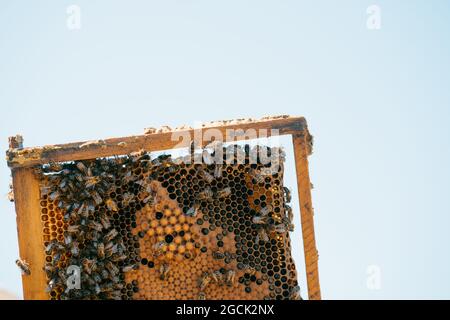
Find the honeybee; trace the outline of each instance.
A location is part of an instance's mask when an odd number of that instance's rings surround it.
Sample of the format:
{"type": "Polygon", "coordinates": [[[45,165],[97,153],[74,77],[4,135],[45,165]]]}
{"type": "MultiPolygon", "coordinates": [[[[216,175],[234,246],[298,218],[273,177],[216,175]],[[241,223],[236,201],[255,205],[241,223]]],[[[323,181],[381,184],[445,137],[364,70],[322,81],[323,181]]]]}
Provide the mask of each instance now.
{"type": "Polygon", "coordinates": [[[297,286],[293,287],[290,292],[289,299],[292,300],[302,300],[301,296],[300,295],[300,288],[297,284],[297,286]]]}
{"type": "Polygon", "coordinates": [[[98,294],[96,295],[100,294],[101,291],[100,286],[97,282],[94,287],[94,290],[95,294],[98,294]]]}
{"type": "Polygon", "coordinates": [[[65,271],[61,270],[59,271],[57,272],[59,273],[57,273],[59,277],[59,282],[63,283],[67,283],[67,277],[65,271]]]}
{"type": "Polygon", "coordinates": [[[65,201],[59,200],[57,204],[57,207],[61,209],[62,209],[66,206],[64,202],[65,201]]]}
{"type": "Polygon", "coordinates": [[[143,190],[139,192],[138,197],[138,199],[144,203],[145,204],[150,204],[150,205],[154,203],[154,193],[150,185],[146,185],[143,189],[143,190]]]}
{"type": "Polygon", "coordinates": [[[217,192],[217,198],[221,199],[229,197],[231,194],[231,188],[229,187],[227,187],[217,192]]]}
{"type": "Polygon", "coordinates": [[[259,225],[263,225],[267,224],[268,220],[268,216],[255,216],[252,218],[252,222],[255,224],[259,225]]]}
{"type": "Polygon", "coordinates": [[[265,229],[265,228],[260,227],[262,228],[259,228],[255,241],[257,242],[255,243],[259,243],[260,241],[267,242],[269,241],[269,237],[265,229]]]}
{"type": "Polygon", "coordinates": [[[77,215],[79,216],[86,217],[88,216],[87,211],[86,203],[83,202],[78,208],[77,211],[77,215]]]}
{"type": "Polygon", "coordinates": [[[56,272],[56,268],[50,264],[45,264],[44,268],[43,268],[48,278],[49,278],[56,272]]]}
{"type": "Polygon", "coordinates": [[[197,205],[199,204],[195,204],[190,208],[189,208],[185,215],[191,217],[195,217],[197,215],[199,206],[197,205]]]}
{"type": "Polygon", "coordinates": [[[80,230],[80,225],[69,225],[67,229],[67,232],[70,233],[78,233],[80,230]]]}
{"type": "Polygon", "coordinates": [[[163,254],[163,249],[165,245],[165,241],[160,241],[153,245],[153,249],[154,251],[153,256],[156,257],[161,256],[159,255],[163,254]]]}
{"type": "Polygon", "coordinates": [[[295,228],[294,224],[290,221],[288,217],[283,217],[282,219],[282,223],[285,225],[289,232],[293,232],[295,228]]]}
{"type": "Polygon", "coordinates": [[[216,152],[223,149],[223,141],[215,140],[210,142],[205,146],[205,149],[212,149],[216,152]]]}
{"type": "Polygon", "coordinates": [[[95,211],[95,205],[93,201],[89,200],[86,203],[86,211],[88,215],[91,214],[93,214],[95,211]]]}
{"type": "Polygon", "coordinates": [[[211,276],[212,280],[218,284],[219,284],[223,281],[223,277],[222,273],[218,270],[217,270],[213,272],[212,271],[211,276]]]}
{"type": "Polygon", "coordinates": [[[209,273],[205,272],[198,280],[198,285],[201,291],[202,291],[207,287],[211,280],[211,275],[210,277],[209,273]]]}
{"type": "Polygon", "coordinates": [[[113,239],[118,235],[118,233],[116,229],[113,229],[109,231],[104,237],[104,242],[109,242],[113,239]]]}
{"type": "Polygon", "coordinates": [[[109,275],[110,275],[107,269],[103,268],[102,268],[100,272],[100,275],[103,280],[109,279],[109,275]]]}
{"type": "Polygon", "coordinates": [[[170,174],[173,174],[179,170],[179,166],[175,165],[167,165],[167,169],[170,174]]]}
{"type": "Polygon", "coordinates": [[[101,214],[99,218],[100,220],[101,225],[102,225],[105,230],[109,229],[111,227],[111,223],[108,216],[107,215],[103,213],[104,214],[101,214]]]}
{"type": "Polygon", "coordinates": [[[225,279],[226,279],[225,281],[228,287],[229,286],[233,286],[235,282],[235,276],[236,274],[234,270],[228,270],[226,273],[225,279]]]}
{"type": "Polygon", "coordinates": [[[160,280],[164,280],[166,279],[168,274],[170,270],[170,265],[166,263],[163,263],[160,267],[159,272],[160,270],[160,280]]]}
{"type": "Polygon", "coordinates": [[[31,273],[29,264],[24,260],[20,259],[17,259],[15,262],[17,266],[18,266],[21,271],[23,275],[30,275],[31,273]]]}
{"type": "Polygon", "coordinates": [[[291,207],[289,205],[285,205],[285,212],[288,214],[286,214],[289,220],[292,221],[293,221],[294,217],[293,215],[293,211],[291,207]]]}
{"type": "Polygon", "coordinates": [[[86,233],[85,236],[86,240],[88,240],[92,242],[99,240],[100,236],[100,232],[96,230],[92,230],[92,231],[86,233]]]}
{"type": "Polygon", "coordinates": [[[273,209],[271,205],[268,205],[262,209],[261,208],[260,215],[258,215],[253,217],[252,220],[254,224],[263,225],[268,224],[269,214],[272,210],[273,209]]]}
{"type": "Polygon", "coordinates": [[[129,272],[133,270],[136,270],[137,268],[138,267],[134,264],[126,266],[125,265],[122,269],[122,270],[124,273],[129,272]]]}
{"type": "Polygon", "coordinates": [[[50,193],[48,197],[51,201],[54,201],[61,196],[60,192],[59,191],[55,191],[51,193],[50,193]]]}
{"type": "Polygon", "coordinates": [[[56,278],[52,278],[49,282],[47,288],[46,286],[45,292],[48,293],[52,291],[56,285],[57,281],[56,278]]]}
{"type": "Polygon", "coordinates": [[[263,183],[265,181],[265,177],[261,172],[260,170],[253,170],[251,173],[251,178],[255,180],[257,184],[263,183]]]}
{"type": "Polygon", "coordinates": [[[270,228],[270,231],[277,233],[282,234],[287,232],[287,228],[285,224],[279,224],[275,225],[272,225],[268,228],[270,228]]]}
{"type": "Polygon", "coordinates": [[[54,239],[46,246],[45,251],[47,255],[51,254],[55,249],[58,250],[63,250],[66,248],[63,245],[59,244],[57,240],[55,239],[54,239]]]}
{"type": "Polygon", "coordinates": [[[52,187],[50,186],[46,186],[42,185],[40,186],[40,190],[41,196],[49,195],[48,194],[52,191],[52,187]]]}
{"type": "Polygon", "coordinates": [[[217,260],[220,260],[225,258],[225,254],[223,252],[219,251],[214,251],[213,254],[213,258],[217,260]]]}
{"type": "Polygon", "coordinates": [[[251,265],[245,265],[244,267],[244,271],[245,273],[250,275],[251,276],[256,275],[256,270],[255,268],[250,266],[251,265]]]}
{"type": "Polygon", "coordinates": [[[122,203],[124,207],[128,206],[134,199],[134,195],[128,192],[124,193],[122,197],[123,197],[122,203]]]}
{"type": "Polygon", "coordinates": [[[57,253],[53,255],[53,264],[57,264],[61,259],[61,254],[62,253],[58,252],[57,253]]]}
{"type": "Polygon", "coordinates": [[[135,152],[131,152],[129,155],[129,159],[133,162],[139,161],[140,159],[146,155],[146,151],[143,149],[141,149],[135,152]]]}
{"type": "Polygon", "coordinates": [[[113,263],[109,261],[106,263],[106,267],[112,276],[113,276],[117,275],[120,271],[118,267],[113,264],[113,263]]]}
{"type": "Polygon", "coordinates": [[[111,300],[121,300],[121,291],[117,290],[109,292],[107,292],[105,294],[105,298],[111,300]]]}
{"type": "Polygon", "coordinates": [[[100,259],[104,259],[105,257],[105,247],[104,243],[101,242],[97,244],[97,255],[100,259]]]}
{"type": "Polygon", "coordinates": [[[67,179],[62,179],[58,186],[61,190],[65,191],[66,189],[66,188],[68,181],[67,179]]]}
{"type": "Polygon", "coordinates": [[[286,203],[290,203],[292,199],[291,192],[289,188],[285,187],[283,187],[284,192],[285,200],[286,203]]]}
{"type": "Polygon", "coordinates": [[[115,262],[123,261],[127,259],[127,256],[126,255],[122,253],[123,254],[115,253],[117,254],[113,254],[110,259],[115,262]]]}
{"type": "Polygon", "coordinates": [[[96,260],[94,259],[92,259],[84,258],[82,261],[83,270],[88,274],[90,275],[93,271],[95,271],[97,266],[96,264],[96,260]]]}
{"type": "Polygon", "coordinates": [[[126,247],[123,241],[123,239],[119,239],[117,242],[118,248],[119,248],[119,252],[123,253],[124,252],[126,251],[126,247]]]}
{"type": "Polygon", "coordinates": [[[223,169],[223,165],[221,164],[216,164],[214,168],[214,177],[217,178],[221,178],[222,176],[223,169]]]}
{"type": "Polygon", "coordinates": [[[202,291],[200,291],[198,295],[198,300],[206,300],[206,294],[202,291]]]}
{"type": "Polygon", "coordinates": [[[63,168],[62,164],[54,162],[55,161],[50,161],[46,167],[47,168],[45,168],[47,172],[59,172],[63,170],[63,168]]]}
{"type": "Polygon", "coordinates": [[[101,232],[103,228],[103,225],[102,224],[91,220],[88,224],[88,227],[99,232],[101,232]]]}
{"type": "Polygon", "coordinates": [[[273,209],[274,208],[270,205],[267,205],[267,206],[261,209],[260,214],[262,216],[267,216],[273,209]]]}
{"type": "Polygon", "coordinates": [[[190,145],[189,149],[189,153],[192,159],[193,159],[195,153],[196,145],[195,140],[191,142],[190,145]]]}
{"type": "MultiPolygon", "coordinates": [[[[100,275],[96,272],[93,272],[91,276],[92,280],[96,283],[98,283],[102,281],[102,279],[100,275]]],[[[99,265],[99,267],[104,267],[103,265],[99,265]]]]}
{"type": "Polygon", "coordinates": [[[64,242],[66,246],[69,246],[72,242],[73,240],[72,235],[67,232],[65,232],[64,237],[64,242]]]}
{"type": "Polygon", "coordinates": [[[109,274],[108,270],[105,269],[103,265],[102,268],[99,268],[99,273],[100,277],[104,280],[109,279],[109,274]]]}
{"type": "Polygon", "coordinates": [[[198,199],[201,200],[205,200],[209,201],[213,200],[213,196],[214,196],[213,192],[210,187],[206,187],[205,189],[198,194],[198,199]]]}
{"type": "Polygon", "coordinates": [[[101,183],[101,177],[97,176],[86,176],[85,179],[85,187],[87,188],[91,188],[98,184],[100,181],[101,183]]]}
{"type": "Polygon", "coordinates": [[[152,127],[147,127],[149,128],[145,128],[144,134],[152,134],[156,133],[157,129],[152,127]]]}
{"type": "MultiPolygon", "coordinates": [[[[100,173],[100,176],[105,180],[114,180],[115,178],[114,174],[108,173],[105,171],[104,171],[100,173]]],[[[104,185],[106,186],[105,182],[104,185]]]]}
{"type": "Polygon", "coordinates": [[[118,210],[117,204],[116,203],[112,198],[108,198],[105,202],[106,205],[109,210],[112,211],[117,212],[118,210]]]}
{"type": "Polygon", "coordinates": [[[84,173],[82,174],[86,174],[88,173],[88,169],[87,168],[83,162],[78,162],[77,161],[76,166],[80,172],[84,173]]]}
{"type": "Polygon", "coordinates": [[[171,158],[171,156],[166,154],[163,154],[152,160],[152,164],[155,166],[160,166],[169,159],[171,158]]]}
{"type": "Polygon", "coordinates": [[[214,180],[214,176],[212,175],[208,172],[203,169],[200,169],[199,172],[199,176],[209,184],[211,184],[214,180]]]}
{"type": "Polygon", "coordinates": [[[202,153],[202,158],[204,163],[209,165],[213,163],[213,158],[211,154],[206,150],[203,150],[202,153]]]}
{"type": "Polygon", "coordinates": [[[128,171],[125,175],[122,180],[124,184],[127,184],[136,180],[137,178],[133,173],[132,171],[128,171]]]}
{"type": "Polygon", "coordinates": [[[105,249],[105,256],[108,257],[112,256],[113,254],[117,253],[118,249],[117,245],[112,242],[110,242],[106,244],[105,249]]]}
{"type": "Polygon", "coordinates": [[[82,174],[78,173],[75,173],[74,176],[76,180],[80,183],[83,183],[84,182],[84,178],[82,174]]]}
{"type": "Polygon", "coordinates": [[[149,204],[151,205],[155,203],[155,199],[153,194],[151,193],[149,194],[141,201],[145,204],[149,204]]]}

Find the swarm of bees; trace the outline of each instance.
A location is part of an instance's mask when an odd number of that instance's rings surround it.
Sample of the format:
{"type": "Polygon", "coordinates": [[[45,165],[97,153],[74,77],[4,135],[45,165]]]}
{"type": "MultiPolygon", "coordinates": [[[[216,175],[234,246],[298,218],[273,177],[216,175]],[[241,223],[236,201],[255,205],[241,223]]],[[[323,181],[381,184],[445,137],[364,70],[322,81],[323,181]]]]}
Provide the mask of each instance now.
{"type": "MultiPolygon", "coordinates": [[[[61,292],[57,297],[61,299],[127,299],[127,292],[124,274],[138,269],[141,260],[137,236],[131,234],[132,226],[117,227],[130,219],[138,208],[159,203],[155,191],[151,186],[151,180],[161,181],[180,173],[181,162],[173,160],[170,155],[162,155],[154,158],[142,149],[127,156],[62,163],[51,163],[35,168],[41,182],[40,191],[42,197],[54,203],[62,213],[65,225],[63,241],[54,238],[45,243],[45,253],[52,258],[43,266],[48,278],[47,292],[61,292]],[[68,268],[71,264],[81,267],[81,289],[77,290],[68,288],[68,268]],[[142,179],[135,170],[147,171],[146,179],[142,179]]],[[[260,250],[262,256],[270,254],[280,237],[286,241],[287,233],[294,230],[292,208],[287,204],[292,200],[289,188],[279,186],[280,202],[276,206],[269,202],[260,205],[255,203],[258,209],[244,210],[249,206],[247,197],[252,194],[251,186],[239,186],[237,195],[235,183],[250,181],[257,188],[267,188],[272,179],[262,165],[242,165],[238,172],[225,164],[191,165],[189,173],[201,182],[196,189],[183,190],[183,196],[177,199],[185,217],[209,217],[210,224],[214,223],[212,210],[219,205],[224,209],[239,196],[243,204],[236,214],[247,218],[240,222],[255,231],[247,243],[254,243],[253,251],[260,250]],[[228,176],[234,176],[233,184],[222,183],[228,176]]],[[[206,299],[205,289],[211,285],[233,287],[237,281],[236,273],[242,271],[247,277],[254,278],[257,272],[268,273],[243,256],[244,243],[235,252],[220,247],[206,253],[211,254],[213,259],[228,267],[203,273],[197,282],[198,299],[206,299]],[[231,267],[234,260],[238,263],[240,271],[231,267]]],[[[213,143],[214,151],[210,153],[203,149],[200,155],[211,160],[221,153],[224,157],[232,152],[249,156],[252,149],[248,146],[225,147],[220,143],[213,143]]],[[[156,269],[159,279],[165,281],[171,276],[173,268],[170,261],[160,259],[156,269]]],[[[285,288],[279,288],[284,294],[276,292],[272,298],[299,298],[296,281],[285,288]]],[[[153,259],[161,258],[169,245],[164,241],[157,241],[151,245],[153,259]]],[[[229,226],[222,216],[218,226],[224,230],[223,234],[234,231],[237,236],[237,219],[229,226]]],[[[17,264],[25,275],[30,273],[29,266],[23,261],[18,260],[17,264]]],[[[195,158],[195,146],[191,145],[189,158],[195,158]]]]}
{"type": "Polygon", "coordinates": [[[144,160],[145,153],[131,154],[127,159],[118,158],[112,159],[101,159],[90,161],[80,161],[73,163],[50,163],[45,166],[36,168],[36,172],[41,180],[41,195],[56,203],[58,207],[64,214],[64,220],[67,224],[63,243],[53,239],[45,247],[46,254],[52,256],[52,260],[43,267],[49,280],[47,289],[49,293],[59,287],[63,289],[60,299],[120,299],[125,285],[122,274],[136,269],[138,257],[134,259],[129,258],[129,250],[118,231],[113,225],[111,216],[132,202],[148,203],[152,201],[153,193],[147,189],[148,183],[141,181],[135,181],[135,175],[131,174],[132,163],[144,160]],[[81,290],[67,290],[67,268],[71,265],[81,266],[81,290]],[[116,191],[117,185],[132,184],[136,186],[137,194],[125,193],[119,203],[109,195],[116,191]],[[62,256],[66,257],[65,267],[60,266],[62,256]],[[128,165],[130,170],[122,170],[128,165]]]}
{"type": "Polygon", "coordinates": [[[252,219],[253,224],[256,226],[257,231],[256,242],[259,243],[260,241],[264,242],[268,242],[270,239],[270,235],[277,234],[284,234],[287,232],[294,232],[294,226],[292,222],[293,218],[292,209],[287,203],[291,201],[291,192],[287,187],[283,187],[285,212],[282,216],[278,216],[273,212],[273,208],[270,204],[261,209],[259,213],[254,215],[252,219]]]}

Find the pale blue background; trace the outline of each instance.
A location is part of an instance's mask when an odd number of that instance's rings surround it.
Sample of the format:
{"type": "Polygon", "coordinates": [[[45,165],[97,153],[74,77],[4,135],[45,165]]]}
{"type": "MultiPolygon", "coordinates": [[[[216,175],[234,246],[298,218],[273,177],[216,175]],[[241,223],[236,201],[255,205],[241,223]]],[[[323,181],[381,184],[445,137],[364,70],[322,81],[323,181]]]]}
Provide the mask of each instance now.
{"type": "MultiPolygon", "coordinates": [[[[167,1],[10,1],[0,0],[0,150],[7,150],[7,136],[19,133],[24,135],[26,147],[140,133],[147,126],[190,124],[200,121],[279,114],[305,115],[316,140],[314,155],[310,159],[318,246],[320,254],[320,273],[323,297],[330,299],[450,298],[450,207],[449,203],[450,177],[450,110],[449,78],[450,58],[450,1],[405,1],[233,1],[189,0],[167,1]],[[366,8],[373,3],[382,8],[382,30],[372,32],[366,28],[366,8]],[[66,6],[78,3],[82,11],[82,30],[71,31],[66,28],[66,6]],[[366,268],[373,264],[381,267],[381,290],[370,290],[366,285],[366,268]]],[[[14,208],[6,199],[10,172],[3,161],[0,167],[0,286],[21,297],[20,274],[13,263],[18,255],[14,208]]],[[[297,245],[295,255],[302,270],[301,246],[297,245]]],[[[295,187],[291,168],[287,173],[287,184],[295,187]]],[[[307,289],[302,278],[302,294],[307,289]]]]}

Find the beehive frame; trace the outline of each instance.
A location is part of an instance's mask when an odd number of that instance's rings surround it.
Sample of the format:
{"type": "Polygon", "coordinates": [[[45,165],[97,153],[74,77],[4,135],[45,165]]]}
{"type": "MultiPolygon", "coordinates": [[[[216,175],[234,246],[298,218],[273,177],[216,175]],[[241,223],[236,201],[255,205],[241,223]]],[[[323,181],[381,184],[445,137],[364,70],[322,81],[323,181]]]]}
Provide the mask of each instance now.
{"type": "MultiPolygon", "coordinates": [[[[33,166],[45,164],[51,162],[61,162],[83,160],[127,154],[143,149],[149,152],[156,151],[170,150],[181,147],[190,147],[173,139],[174,131],[178,137],[189,136],[194,140],[199,129],[182,128],[176,131],[162,130],[149,134],[120,138],[114,138],[91,142],[82,142],[36,148],[24,148],[19,140],[11,137],[7,157],[8,165],[12,170],[14,198],[16,210],[20,257],[25,260],[32,266],[43,266],[45,262],[45,255],[42,249],[42,243],[36,239],[35,235],[41,235],[40,204],[40,195],[39,182],[33,172],[33,166]]],[[[308,294],[310,300],[321,299],[318,270],[318,256],[315,240],[308,163],[307,157],[311,154],[311,139],[305,119],[301,117],[279,116],[281,117],[267,117],[260,120],[248,120],[224,121],[208,125],[204,128],[217,130],[224,135],[224,143],[248,139],[245,134],[230,136],[226,134],[231,130],[244,133],[248,130],[265,130],[269,137],[275,129],[278,135],[292,135],[301,218],[301,225],[303,241],[308,294]]],[[[22,276],[24,299],[49,299],[45,291],[47,280],[45,272],[39,268],[34,268],[31,276],[22,276]]]]}

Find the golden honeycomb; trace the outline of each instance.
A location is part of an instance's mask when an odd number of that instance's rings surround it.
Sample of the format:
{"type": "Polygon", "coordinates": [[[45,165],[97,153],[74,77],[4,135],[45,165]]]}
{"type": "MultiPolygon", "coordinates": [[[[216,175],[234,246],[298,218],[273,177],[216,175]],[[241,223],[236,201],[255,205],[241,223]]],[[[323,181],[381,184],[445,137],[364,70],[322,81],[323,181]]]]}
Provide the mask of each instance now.
{"type": "MultiPolygon", "coordinates": [[[[41,216],[48,283],[49,299],[300,299],[296,270],[292,257],[289,233],[292,229],[292,211],[289,206],[290,194],[283,184],[283,157],[277,160],[280,165],[271,174],[261,174],[270,165],[254,152],[265,148],[268,155],[278,153],[281,148],[256,147],[234,145],[226,147],[220,146],[225,162],[219,164],[193,161],[195,154],[174,159],[169,155],[154,156],[144,151],[118,157],[103,158],[64,163],[50,163],[36,168],[41,187],[41,216]],[[81,287],[73,290],[67,287],[67,268],[74,265],[81,267],[81,287]],[[231,149],[242,157],[230,161],[226,156],[231,149]]],[[[219,154],[216,148],[210,155],[219,154]]],[[[203,149],[201,155],[209,151],[203,149]]]]}

